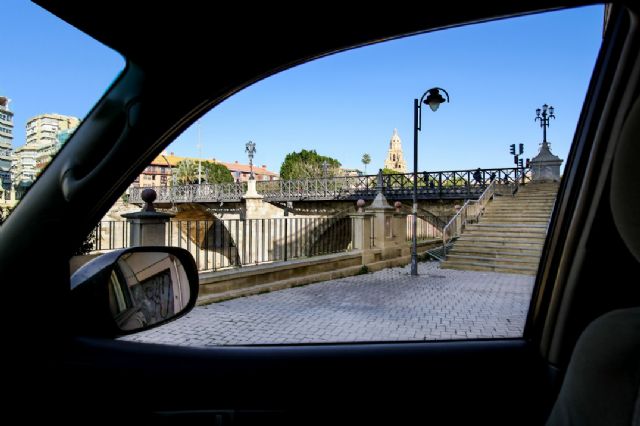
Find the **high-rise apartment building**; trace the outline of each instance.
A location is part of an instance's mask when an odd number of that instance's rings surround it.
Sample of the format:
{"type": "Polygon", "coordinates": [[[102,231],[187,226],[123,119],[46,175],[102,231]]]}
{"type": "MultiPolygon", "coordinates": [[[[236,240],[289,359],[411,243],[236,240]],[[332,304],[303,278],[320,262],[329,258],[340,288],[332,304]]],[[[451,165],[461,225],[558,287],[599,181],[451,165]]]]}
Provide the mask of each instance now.
{"type": "Polygon", "coordinates": [[[0,95],[0,184],[3,194],[8,196],[8,191],[11,186],[11,173],[12,151],[13,129],[13,113],[9,108],[10,99],[0,95]]]}
{"type": "Polygon", "coordinates": [[[79,124],[80,120],[76,117],[57,114],[41,114],[30,119],[26,125],[26,144],[16,149],[14,154],[12,168],[12,178],[13,184],[18,190],[25,189],[32,184],[38,174],[58,151],[62,144],[79,124]]]}
{"type": "Polygon", "coordinates": [[[61,146],[59,142],[59,134],[72,131],[79,125],[80,121],[77,117],[55,114],[41,114],[30,119],[26,125],[26,144],[29,145],[36,143],[39,145],[36,160],[38,166],[42,167],[48,163],[61,146]]]}

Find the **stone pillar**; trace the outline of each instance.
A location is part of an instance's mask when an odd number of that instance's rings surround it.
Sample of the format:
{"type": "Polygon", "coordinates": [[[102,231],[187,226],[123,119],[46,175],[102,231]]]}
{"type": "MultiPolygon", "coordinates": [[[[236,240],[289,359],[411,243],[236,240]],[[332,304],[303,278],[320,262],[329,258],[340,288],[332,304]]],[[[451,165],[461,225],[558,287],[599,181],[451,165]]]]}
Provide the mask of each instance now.
{"type": "Polygon", "coordinates": [[[140,212],[122,214],[121,216],[129,222],[130,230],[130,246],[166,246],[166,225],[174,215],[167,213],[156,212],[153,203],[157,195],[153,189],[147,188],[141,192],[142,199],[146,204],[140,212]]]}
{"type": "Polygon", "coordinates": [[[251,178],[248,182],[248,188],[246,193],[244,194],[243,199],[245,204],[244,215],[244,219],[261,219],[265,217],[263,210],[264,205],[263,200],[263,196],[257,193],[256,186],[256,180],[251,178]]]}
{"type": "Polygon", "coordinates": [[[376,248],[381,248],[383,249],[390,246],[396,246],[393,233],[393,221],[394,209],[388,203],[385,196],[382,192],[378,192],[378,194],[367,211],[374,214],[373,220],[375,237],[374,244],[376,248]]]}
{"type": "Polygon", "coordinates": [[[558,157],[552,154],[549,147],[549,145],[545,140],[541,145],[538,155],[530,160],[530,164],[533,182],[540,181],[552,181],[556,182],[560,180],[560,166],[563,161],[558,157]]]}
{"type": "Polygon", "coordinates": [[[407,232],[407,214],[402,212],[401,209],[402,203],[398,201],[394,204],[395,208],[395,212],[393,214],[392,224],[392,228],[393,238],[397,245],[401,247],[402,251],[402,255],[409,255],[411,250],[409,244],[402,244],[408,242],[407,238],[409,234],[407,232]]]}
{"type": "Polygon", "coordinates": [[[371,213],[359,212],[357,213],[353,213],[349,216],[352,218],[353,232],[353,249],[360,250],[368,250],[372,248],[371,232],[372,220],[374,215],[371,213]]]}

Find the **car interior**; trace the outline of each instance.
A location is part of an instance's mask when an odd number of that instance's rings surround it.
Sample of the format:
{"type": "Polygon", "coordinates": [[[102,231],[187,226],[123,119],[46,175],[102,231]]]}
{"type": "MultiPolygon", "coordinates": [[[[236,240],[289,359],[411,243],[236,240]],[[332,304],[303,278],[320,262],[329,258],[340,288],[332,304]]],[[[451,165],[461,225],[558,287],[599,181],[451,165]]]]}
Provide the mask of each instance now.
{"type": "MultiPolygon", "coordinates": [[[[460,341],[232,346],[191,348],[114,340],[113,328],[86,325],[98,322],[92,315],[99,309],[109,309],[109,299],[80,307],[71,295],[69,260],[78,245],[145,166],[197,118],[242,89],[282,70],[335,52],[403,36],[471,23],[590,4],[594,2],[549,0],[512,2],[489,1],[464,5],[444,3],[419,7],[398,4],[354,10],[327,4],[283,7],[275,4],[213,6],[191,1],[172,4],[102,1],[77,4],[54,0],[33,0],[37,4],[124,56],[127,66],[86,117],[76,132],[0,228],[0,277],[7,292],[7,369],[13,370],[6,410],[27,419],[43,416],[78,421],[137,421],[153,424],[553,424],[640,425],[640,176],[634,166],[640,156],[640,34],[638,6],[628,1],[609,4],[603,42],[582,109],[549,227],[523,338],[460,341]]],[[[181,303],[192,309],[196,299],[181,303]]]]}

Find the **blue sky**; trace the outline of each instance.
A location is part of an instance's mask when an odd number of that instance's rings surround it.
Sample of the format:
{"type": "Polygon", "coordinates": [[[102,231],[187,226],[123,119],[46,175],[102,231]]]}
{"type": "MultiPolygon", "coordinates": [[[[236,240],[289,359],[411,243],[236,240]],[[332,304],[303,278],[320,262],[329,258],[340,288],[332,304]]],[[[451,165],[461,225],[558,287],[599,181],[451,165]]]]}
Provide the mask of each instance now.
{"type": "MultiPolygon", "coordinates": [[[[413,155],[413,99],[434,86],[444,87],[452,98],[435,113],[425,108],[419,142],[419,168],[433,171],[482,167],[511,167],[513,158],[508,154],[509,143],[525,143],[525,157],[535,156],[543,133],[534,119],[535,109],[546,103],[555,106],[557,119],[552,121],[547,135],[553,152],[565,160],[567,155],[601,41],[603,6],[596,6],[468,26],[406,38],[333,55],[286,71],[255,84],[227,100],[200,120],[202,156],[229,162],[246,160],[244,145],[250,139],[257,144],[256,162],[277,171],[286,154],[305,148],[336,158],[346,167],[363,168],[360,158],[365,151],[372,156],[369,173],[382,167],[392,130],[396,127],[402,139],[406,162],[411,168],[413,155]]],[[[0,70],[0,95],[10,96],[15,117],[16,135],[14,148],[24,142],[24,122],[31,116],[46,112],[84,116],[124,65],[122,58],[33,5],[17,0],[8,0],[2,11],[9,42],[3,53],[10,59],[0,70]]],[[[198,133],[194,125],[182,134],[167,150],[184,156],[197,156],[198,133]]]]}

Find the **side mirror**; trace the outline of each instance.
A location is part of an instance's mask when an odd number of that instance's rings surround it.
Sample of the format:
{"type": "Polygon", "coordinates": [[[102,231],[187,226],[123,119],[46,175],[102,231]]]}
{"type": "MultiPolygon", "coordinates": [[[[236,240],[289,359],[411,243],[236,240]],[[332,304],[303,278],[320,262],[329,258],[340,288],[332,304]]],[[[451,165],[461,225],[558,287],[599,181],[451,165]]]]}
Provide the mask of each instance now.
{"type": "Polygon", "coordinates": [[[81,266],[71,277],[71,327],[78,334],[108,337],[115,337],[144,330],[158,326],[180,317],[190,311],[195,305],[198,294],[198,273],[193,257],[187,250],[174,247],[135,247],[113,251],[102,255],[81,266]]]}

